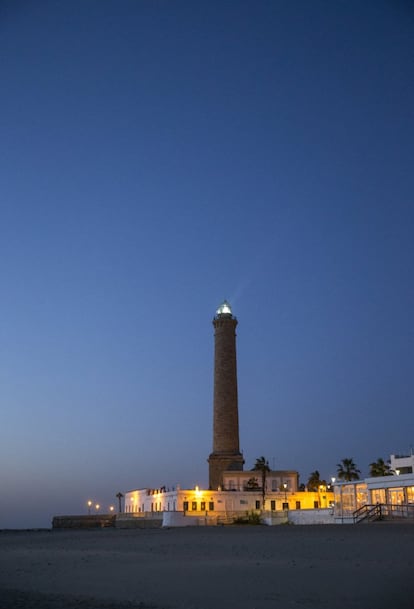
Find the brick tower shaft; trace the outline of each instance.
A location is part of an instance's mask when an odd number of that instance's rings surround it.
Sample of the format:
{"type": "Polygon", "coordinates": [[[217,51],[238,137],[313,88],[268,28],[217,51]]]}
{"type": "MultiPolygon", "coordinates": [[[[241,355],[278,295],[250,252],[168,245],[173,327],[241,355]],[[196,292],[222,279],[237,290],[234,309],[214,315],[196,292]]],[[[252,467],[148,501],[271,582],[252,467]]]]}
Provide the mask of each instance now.
{"type": "Polygon", "coordinates": [[[233,316],[229,304],[225,301],[219,308],[213,322],[215,333],[214,382],[214,410],[213,433],[213,451],[208,460],[209,464],[209,482],[210,488],[215,489],[223,485],[223,471],[242,471],[244,461],[239,448],[239,432],[238,409],[236,346],[236,333],[237,319],[233,316]]]}

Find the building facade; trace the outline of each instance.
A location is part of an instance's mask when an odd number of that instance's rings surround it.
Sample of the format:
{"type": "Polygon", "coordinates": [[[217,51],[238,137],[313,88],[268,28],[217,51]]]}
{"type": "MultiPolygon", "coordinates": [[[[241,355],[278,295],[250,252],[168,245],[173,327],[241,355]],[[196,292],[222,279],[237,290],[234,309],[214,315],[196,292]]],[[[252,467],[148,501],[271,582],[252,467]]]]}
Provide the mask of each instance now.
{"type": "Polygon", "coordinates": [[[411,450],[411,455],[396,455],[392,454],[390,457],[390,467],[397,475],[413,473],[414,471],[414,456],[411,450]]]}
{"type": "Polygon", "coordinates": [[[353,522],[357,511],[367,506],[383,506],[384,515],[414,518],[414,473],[407,474],[373,477],[350,482],[334,482],[334,515],[338,522],[353,522]]]}
{"type": "Polygon", "coordinates": [[[262,494],[260,490],[247,491],[239,490],[230,491],[222,490],[218,491],[206,490],[197,487],[193,489],[165,488],[157,489],[142,489],[132,490],[125,493],[125,512],[138,518],[166,512],[180,512],[184,515],[197,517],[204,516],[212,518],[223,517],[236,517],[254,511],[267,511],[274,512],[286,510],[299,510],[328,508],[332,506],[333,498],[333,493],[323,489],[318,492],[295,491],[286,489],[273,491],[266,491],[264,507],[262,503],[262,494]]]}

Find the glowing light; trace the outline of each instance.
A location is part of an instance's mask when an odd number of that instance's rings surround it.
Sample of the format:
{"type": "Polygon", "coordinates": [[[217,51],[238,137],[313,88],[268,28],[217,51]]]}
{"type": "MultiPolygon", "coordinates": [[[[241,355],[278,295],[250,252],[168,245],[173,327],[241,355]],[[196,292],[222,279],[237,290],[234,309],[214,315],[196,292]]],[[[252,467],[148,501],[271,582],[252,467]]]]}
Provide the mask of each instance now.
{"type": "Polygon", "coordinates": [[[112,506],[109,506],[110,513],[111,512],[115,511],[114,510],[114,506],[110,505],[112,506]]]}
{"type": "Polygon", "coordinates": [[[395,470],[397,476],[401,475],[400,474],[400,470],[398,469],[395,470]]]}
{"type": "Polygon", "coordinates": [[[96,504],[95,507],[95,508],[97,512],[100,508],[100,504],[96,504]]]}
{"type": "Polygon", "coordinates": [[[232,315],[232,311],[229,303],[225,300],[224,301],[218,308],[216,312],[217,315],[221,315],[223,314],[228,315],[232,315]]]}
{"type": "Polygon", "coordinates": [[[333,484],[334,486],[336,479],[335,477],[331,477],[332,486],[333,484]]]}

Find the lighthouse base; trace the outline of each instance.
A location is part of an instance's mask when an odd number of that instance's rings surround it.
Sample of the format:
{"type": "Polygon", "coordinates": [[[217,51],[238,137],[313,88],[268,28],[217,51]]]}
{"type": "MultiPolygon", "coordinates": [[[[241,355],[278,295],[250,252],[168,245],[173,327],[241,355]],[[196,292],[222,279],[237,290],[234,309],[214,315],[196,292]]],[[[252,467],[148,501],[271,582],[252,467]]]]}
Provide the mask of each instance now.
{"type": "Polygon", "coordinates": [[[209,488],[212,490],[223,489],[223,473],[230,471],[243,471],[244,459],[242,453],[211,453],[208,459],[209,467],[209,488]]]}

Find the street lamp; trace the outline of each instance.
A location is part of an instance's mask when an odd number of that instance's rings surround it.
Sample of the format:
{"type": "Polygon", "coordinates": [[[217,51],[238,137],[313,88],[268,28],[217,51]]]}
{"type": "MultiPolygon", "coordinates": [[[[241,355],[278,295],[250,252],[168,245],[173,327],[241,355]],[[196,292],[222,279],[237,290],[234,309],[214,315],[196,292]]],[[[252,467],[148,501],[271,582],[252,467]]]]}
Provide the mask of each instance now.
{"type": "Polygon", "coordinates": [[[113,505],[109,506],[110,513],[111,512],[115,511],[114,510],[114,506],[113,505]]]}
{"type": "Polygon", "coordinates": [[[91,512],[92,501],[90,500],[87,501],[88,510],[88,514],[92,513],[91,512]]]}
{"type": "Polygon", "coordinates": [[[284,482],[283,485],[285,497],[285,507],[286,509],[287,499],[287,486],[288,486],[286,482],[284,482]]]}
{"type": "Polygon", "coordinates": [[[96,511],[98,512],[100,508],[100,504],[97,503],[95,506],[96,511]]]}

